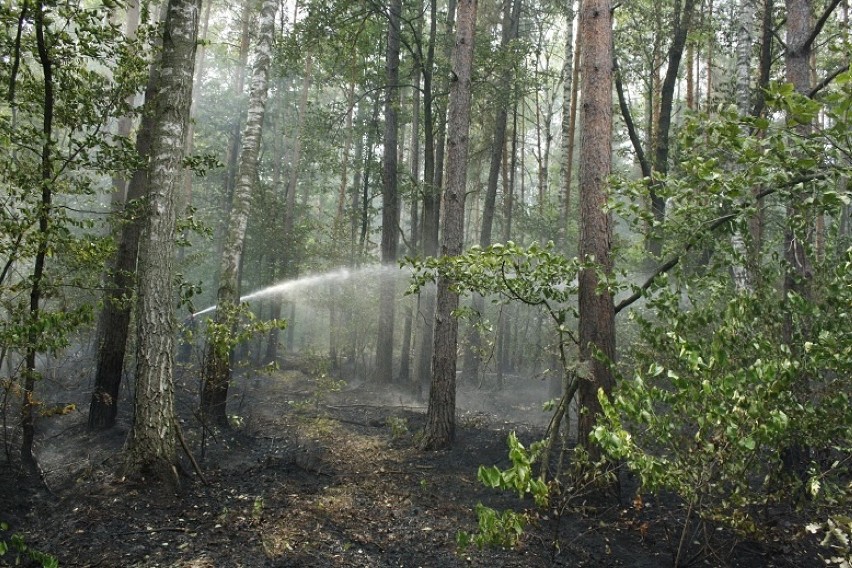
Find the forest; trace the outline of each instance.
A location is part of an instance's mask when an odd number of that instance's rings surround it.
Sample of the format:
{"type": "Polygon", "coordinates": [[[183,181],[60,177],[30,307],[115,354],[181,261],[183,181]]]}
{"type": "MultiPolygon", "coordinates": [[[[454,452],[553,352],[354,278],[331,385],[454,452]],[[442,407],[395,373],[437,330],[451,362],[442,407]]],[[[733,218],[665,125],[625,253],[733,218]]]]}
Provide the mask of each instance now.
{"type": "Polygon", "coordinates": [[[849,0],[147,0],[5,0],[0,7],[0,414],[0,566],[261,567],[534,566],[852,566],[852,35],[849,0]]]}

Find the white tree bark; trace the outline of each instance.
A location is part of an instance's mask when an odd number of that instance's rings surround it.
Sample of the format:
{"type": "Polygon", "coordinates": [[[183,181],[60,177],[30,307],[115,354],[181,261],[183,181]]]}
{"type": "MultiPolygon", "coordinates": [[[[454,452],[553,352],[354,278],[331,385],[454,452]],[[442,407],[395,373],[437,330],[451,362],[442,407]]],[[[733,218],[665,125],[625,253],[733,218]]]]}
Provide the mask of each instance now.
{"type": "Polygon", "coordinates": [[[165,21],[160,68],[160,90],[153,109],[155,120],[148,170],[149,184],[148,210],[140,241],[137,305],[137,356],[134,422],[127,441],[128,467],[131,472],[144,472],[164,480],[176,480],[176,434],[173,373],[175,328],[172,260],[174,256],[174,241],[176,225],[175,199],[180,183],[191,97],[198,29],[200,0],[170,0],[165,21]]]}
{"type": "MultiPolygon", "coordinates": [[[[751,73],[751,56],[753,40],[752,21],[755,15],[750,0],[740,0],[736,17],[737,37],[736,60],[736,101],[739,114],[745,116],[751,112],[751,89],[750,85],[751,73]]],[[[731,270],[734,284],[737,291],[740,292],[748,290],[750,286],[748,273],[745,263],[747,252],[744,236],[738,228],[732,235],[731,242],[735,257],[731,270]]]]}
{"type": "MultiPolygon", "coordinates": [[[[239,302],[238,274],[242,255],[253,190],[257,174],[257,165],[268,93],[269,72],[271,63],[275,17],[278,4],[275,0],[262,0],[258,38],[255,50],[255,61],[250,86],[249,102],[245,127],[243,132],[238,174],[221,261],[217,303],[216,322],[232,326],[233,309],[239,302]]],[[[230,376],[229,354],[208,344],[205,354],[204,386],[202,396],[202,407],[208,420],[221,424],[226,424],[225,406],[230,376]]]]}

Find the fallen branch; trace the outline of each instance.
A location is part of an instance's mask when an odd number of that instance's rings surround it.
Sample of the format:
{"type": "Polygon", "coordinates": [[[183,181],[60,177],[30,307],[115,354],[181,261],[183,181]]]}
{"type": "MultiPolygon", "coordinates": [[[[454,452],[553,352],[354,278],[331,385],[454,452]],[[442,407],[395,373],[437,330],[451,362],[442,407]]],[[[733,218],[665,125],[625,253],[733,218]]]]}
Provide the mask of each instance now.
{"type": "Polygon", "coordinates": [[[179,424],[175,421],[175,427],[178,439],[184,451],[190,460],[194,470],[201,480],[204,485],[208,486],[210,485],[190,450],[186,442],[179,424]]]}

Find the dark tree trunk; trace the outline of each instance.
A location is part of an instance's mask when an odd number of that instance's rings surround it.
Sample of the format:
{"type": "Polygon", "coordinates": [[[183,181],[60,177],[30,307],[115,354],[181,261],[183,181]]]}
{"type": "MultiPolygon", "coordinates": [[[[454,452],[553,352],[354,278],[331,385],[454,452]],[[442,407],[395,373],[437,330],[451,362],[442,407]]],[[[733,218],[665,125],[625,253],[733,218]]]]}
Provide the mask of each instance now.
{"type": "MultiPolygon", "coordinates": [[[[458,256],[463,247],[465,199],[471,99],[471,76],[473,59],[476,12],[477,5],[476,0],[462,0],[458,7],[456,40],[453,55],[452,68],[454,80],[450,90],[448,129],[447,183],[444,195],[445,208],[442,226],[441,256],[458,256]]],[[[456,359],[458,320],[451,314],[458,307],[459,296],[450,289],[451,282],[441,275],[438,280],[432,369],[433,373],[423,441],[421,445],[423,449],[441,449],[451,446],[455,433],[455,407],[456,359]]]]}
{"type": "MultiPolygon", "coordinates": [[[[492,233],[499,176],[506,135],[513,72],[512,68],[506,68],[499,79],[497,107],[490,161],[479,239],[479,245],[484,249],[492,244],[492,233]]],[[[482,340],[477,326],[472,325],[469,329],[463,364],[463,375],[466,381],[473,383],[477,381],[481,363],[482,340]]],[[[510,42],[517,37],[520,17],[521,0],[504,0],[501,46],[505,50],[510,42]]],[[[480,294],[475,294],[472,301],[472,308],[478,315],[484,311],[484,299],[480,294]]]]}
{"type": "MultiPolygon", "coordinates": [[[[786,0],[787,22],[786,50],[785,54],[786,78],[798,93],[807,96],[811,87],[810,63],[812,54],[812,11],[811,0],[786,0]]],[[[813,221],[810,217],[805,224],[798,223],[796,218],[806,214],[800,206],[793,204],[787,207],[787,224],[784,237],[785,248],[784,253],[785,266],[783,288],[785,302],[793,295],[797,295],[807,301],[811,299],[812,266],[806,244],[812,236],[813,221]]],[[[781,454],[786,471],[804,481],[811,455],[796,425],[792,426],[792,441],[781,454]]],[[[791,306],[786,307],[783,328],[783,340],[789,347],[792,357],[801,356],[799,342],[794,339],[797,332],[791,306]]],[[[793,386],[793,395],[806,405],[810,389],[810,378],[802,374],[793,386]]],[[[810,124],[800,124],[795,127],[798,134],[807,137],[812,128],[810,124]]],[[[807,338],[807,330],[802,334],[807,338]]]]}
{"type": "Polygon", "coordinates": [[[55,101],[53,71],[54,63],[49,53],[45,33],[46,22],[44,5],[39,4],[35,16],[35,26],[38,56],[43,78],[43,117],[41,133],[43,137],[40,168],[41,203],[38,212],[38,242],[31,279],[29,314],[30,328],[25,357],[24,387],[22,395],[22,434],[21,459],[27,469],[36,470],[36,461],[33,448],[35,431],[34,396],[35,382],[38,375],[36,368],[36,358],[41,340],[38,323],[41,313],[42,284],[49,243],[50,224],[52,213],[52,186],[50,182],[53,176],[53,118],[55,101]]]}
{"type": "MultiPolygon", "coordinates": [[[[383,167],[381,260],[383,265],[390,266],[396,264],[398,249],[398,228],[400,215],[398,193],[398,124],[397,113],[399,102],[400,31],[401,0],[393,0],[390,6],[387,38],[385,120],[383,167]]],[[[392,276],[380,280],[378,333],[376,349],[376,368],[375,379],[378,383],[387,384],[393,382],[393,356],[395,321],[396,281],[392,276]]]]}
{"type": "MultiPolygon", "coordinates": [[[[437,1],[432,0],[430,4],[431,17],[429,45],[426,64],[424,68],[424,136],[426,143],[424,154],[424,179],[423,250],[423,256],[437,256],[441,204],[440,193],[443,182],[444,152],[446,125],[446,117],[445,108],[435,100],[433,89],[434,52],[436,43],[437,1]]],[[[434,329],[436,298],[433,287],[427,287],[421,297],[421,316],[417,319],[422,322],[416,357],[416,381],[421,389],[428,389],[431,380],[432,370],[431,366],[434,346],[434,329]]],[[[451,36],[455,23],[457,0],[449,0],[445,26],[447,37],[451,36]]],[[[438,92],[445,92],[448,86],[445,79],[438,88],[438,92]]]]}
{"type": "MultiPolygon", "coordinates": [[[[657,119],[656,135],[654,141],[653,167],[655,175],[665,177],[668,172],[669,144],[671,123],[674,106],[674,95],[681,61],[694,10],[695,0],[684,0],[683,7],[679,0],[675,4],[673,39],[668,51],[666,73],[660,93],[659,113],[657,119]]],[[[665,219],[665,199],[659,195],[657,181],[653,180],[650,187],[651,208],[655,220],[661,226],[665,219]]],[[[657,257],[662,253],[662,240],[652,231],[648,243],[648,250],[657,257]]]]}
{"type": "MultiPolygon", "coordinates": [[[[136,267],[140,233],[145,220],[143,201],[148,191],[148,172],[146,167],[141,167],[134,172],[127,189],[127,196],[117,249],[107,277],[104,305],[99,317],[97,347],[98,351],[95,375],[95,384],[89,410],[88,427],[93,430],[104,430],[114,427],[117,416],[117,405],[124,366],[132,307],[132,298],[135,287],[136,267]]],[[[152,141],[154,118],[152,113],[147,112],[142,115],[136,140],[136,151],[143,163],[147,162],[152,141]]],[[[157,96],[159,71],[157,64],[151,66],[145,94],[145,107],[151,109],[157,96]]]]}

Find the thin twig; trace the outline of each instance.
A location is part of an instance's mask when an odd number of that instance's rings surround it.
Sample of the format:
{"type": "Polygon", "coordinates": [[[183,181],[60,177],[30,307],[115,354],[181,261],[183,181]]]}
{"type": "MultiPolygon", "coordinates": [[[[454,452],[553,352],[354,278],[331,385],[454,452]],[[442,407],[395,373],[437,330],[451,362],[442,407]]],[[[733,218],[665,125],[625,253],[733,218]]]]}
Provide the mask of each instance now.
{"type": "Polygon", "coordinates": [[[185,440],[180,427],[176,421],[174,424],[179,441],[182,447],[192,464],[194,470],[201,480],[204,485],[210,485],[203,473],[199,465],[190,450],[185,440]]]}

